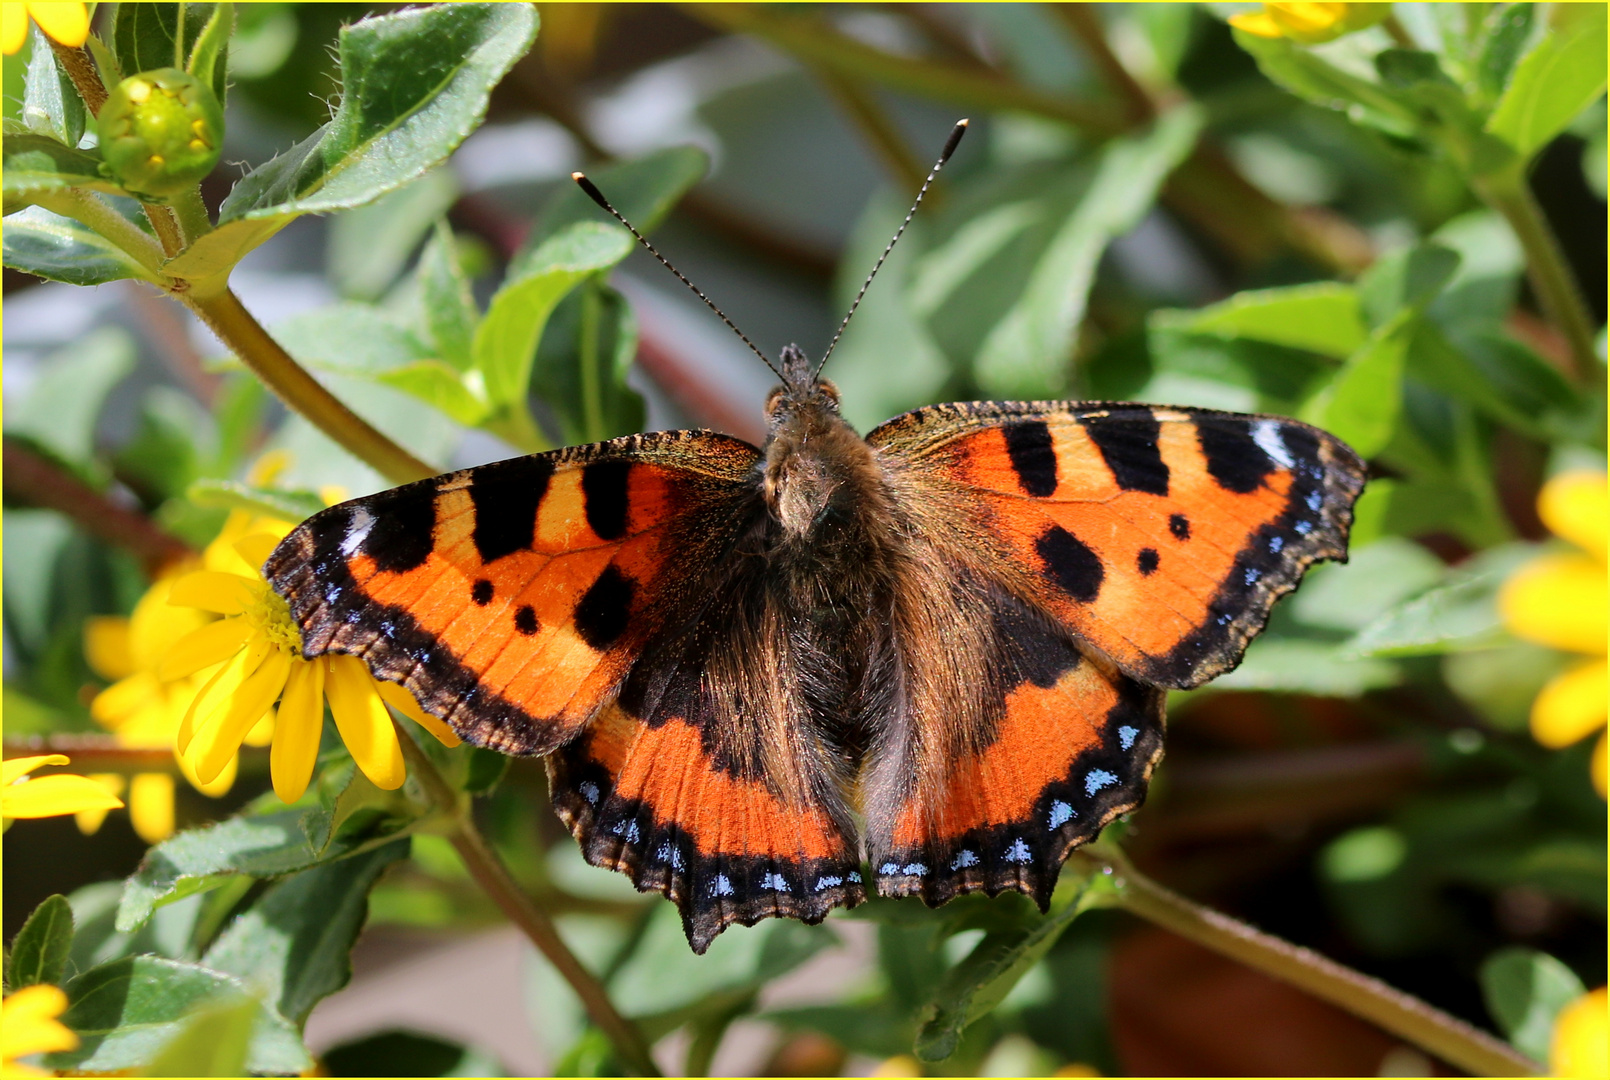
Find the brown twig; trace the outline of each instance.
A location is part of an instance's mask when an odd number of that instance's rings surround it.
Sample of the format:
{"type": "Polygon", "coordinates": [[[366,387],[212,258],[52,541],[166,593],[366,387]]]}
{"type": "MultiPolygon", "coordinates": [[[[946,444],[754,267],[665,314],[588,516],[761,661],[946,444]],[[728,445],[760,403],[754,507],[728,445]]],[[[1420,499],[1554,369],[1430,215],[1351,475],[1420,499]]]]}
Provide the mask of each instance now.
{"type": "Polygon", "coordinates": [[[60,512],[90,535],[133,553],[151,577],[195,553],[185,542],[169,534],[139,512],[120,506],[18,439],[7,435],[2,443],[5,499],[60,512]]]}
{"type": "Polygon", "coordinates": [[[550,916],[523,891],[475,825],[469,810],[403,725],[397,724],[397,735],[412,777],[419,782],[434,805],[454,821],[448,838],[476,882],[513,923],[530,939],[578,995],[589,1016],[612,1044],[621,1065],[639,1076],[661,1075],[639,1029],[618,1012],[605,989],[563,942],[550,916]]]}
{"type": "Polygon", "coordinates": [[[1098,14],[1092,5],[1069,3],[1052,3],[1044,7],[1070,32],[1094,63],[1105,81],[1124,103],[1132,123],[1142,124],[1155,117],[1157,110],[1151,95],[1134,77],[1110,48],[1098,14]]]}
{"type": "Polygon", "coordinates": [[[97,118],[109,95],[90,55],[84,48],[64,45],[47,36],[46,37],[57,60],[78,91],[92,118],[97,118]]]}
{"type": "MultiPolygon", "coordinates": [[[[71,758],[70,770],[78,773],[93,772],[128,774],[147,772],[167,772],[176,774],[180,772],[172,747],[141,747],[121,745],[114,735],[75,733],[54,733],[44,736],[7,737],[2,745],[5,758],[47,754],[62,754],[71,758]]],[[[269,765],[269,748],[242,746],[240,752],[240,767],[243,772],[267,772],[269,765]]]]}
{"type": "MultiPolygon", "coordinates": [[[[874,155],[879,158],[901,189],[914,191],[920,187],[927,173],[928,166],[914,155],[886,110],[869,89],[830,68],[812,63],[811,69],[859,132],[874,155]]],[[[936,190],[929,196],[930,202],[937,202],[940,192],[936,190]]]]}

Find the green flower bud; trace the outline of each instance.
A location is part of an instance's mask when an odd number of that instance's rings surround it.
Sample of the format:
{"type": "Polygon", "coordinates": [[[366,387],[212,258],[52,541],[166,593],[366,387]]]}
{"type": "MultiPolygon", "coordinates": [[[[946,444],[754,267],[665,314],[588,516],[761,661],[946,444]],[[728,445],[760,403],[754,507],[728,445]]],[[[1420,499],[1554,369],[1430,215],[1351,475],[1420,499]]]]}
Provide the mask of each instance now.
{"type": "Polygon", "coordinates": [[[101,153],[109,173],[129,191],[146,201],[162,202],[192,186],[208,175],[218,161],[224,128],[223,112],[211,88],[192,76],[175,68],[163,68],[127,77],[112,90],[97,119],[101,153]]]}

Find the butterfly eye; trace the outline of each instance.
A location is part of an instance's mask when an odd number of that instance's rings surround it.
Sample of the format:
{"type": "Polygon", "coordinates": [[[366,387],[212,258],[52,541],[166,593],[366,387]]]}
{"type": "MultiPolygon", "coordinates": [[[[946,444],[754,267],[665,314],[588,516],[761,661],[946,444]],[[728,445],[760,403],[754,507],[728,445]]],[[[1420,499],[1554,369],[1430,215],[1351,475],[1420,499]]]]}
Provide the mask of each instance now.
{"type": "Polygon", "coordinates": [[[764,407],[765,415],[768,421],[775,422],[785,394],[784,387],[776,387],[771,391],[766,400],[764,407]]]}
{"type": "Polygon", "coordinates": [[[838,411],[841,399],[841,394],[835,384],[828,380],[822,379],[817,382],[818,391],[827,401],[834,411],[838,411]]]}

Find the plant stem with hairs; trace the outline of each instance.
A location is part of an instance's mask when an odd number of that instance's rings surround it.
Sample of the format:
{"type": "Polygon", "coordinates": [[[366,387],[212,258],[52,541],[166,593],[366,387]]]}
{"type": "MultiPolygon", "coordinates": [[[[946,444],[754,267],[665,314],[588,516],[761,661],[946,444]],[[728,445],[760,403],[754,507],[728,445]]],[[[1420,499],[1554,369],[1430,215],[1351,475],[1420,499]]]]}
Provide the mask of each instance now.
{"type": "Polygon", "coordinates": [[[1109,844],[1099,842],[1074,852],[1069,861],[1113,878],[1113,904],[1192,941],[1291,984],[1344,1009],[1462,1069],[1484,1076],[1527,1076],[1540,1074],[1541,1066],[1494,1037],[1410,995],[1307,949],[1290,943],[1172,892],[1136,871],[1122,852],[1109,844]]]}
{"type": "Polygon", "coordinates": [[[660,1076],[641,1031],[617,1011],[605,988],[567,947],[549,916],[524,893],[494,850],[475,825],[467,802],[453,789],[403,725],[397,724],[397,735],[412,777],[416,779],[439,811],[449,816],[452,824],[448,839],[464,862],[471,876],[514,924],[532,941],[579,997],[590,1018],[610,1041],[620,1064],[637,1076],[660,1076]]]}

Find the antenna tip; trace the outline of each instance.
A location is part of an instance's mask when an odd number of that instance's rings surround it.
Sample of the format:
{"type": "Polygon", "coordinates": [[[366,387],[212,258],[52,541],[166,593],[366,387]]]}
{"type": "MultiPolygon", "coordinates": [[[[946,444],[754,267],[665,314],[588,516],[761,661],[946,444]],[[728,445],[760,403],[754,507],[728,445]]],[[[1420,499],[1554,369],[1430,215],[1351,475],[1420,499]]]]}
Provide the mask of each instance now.
{"type": "Polygon", "coordinates": [[[607,212],[614,213],[612,208],[597,187],[580,170],[571,174],[573,179],[589,197],[593,201],[607,212]]]}
{"type": "Polygon", "coordinates": [[[939,160],[940,167],[946,163],[957,147],[968,127],[968,119],[964,118],[955,125],[947,140],[939,160]]]}
{"type": "Polygon", "coordinates": [[[579,171],[573,171],[571,174],[571,178],[578,183],[586,178],[584,173],[579,171]]]}
{"type": "Polygon", "coordinates": [[[965,128],[969,125],[970,119],[968,118],[964,118],[958,121],[957,126],[965,128]]]}

